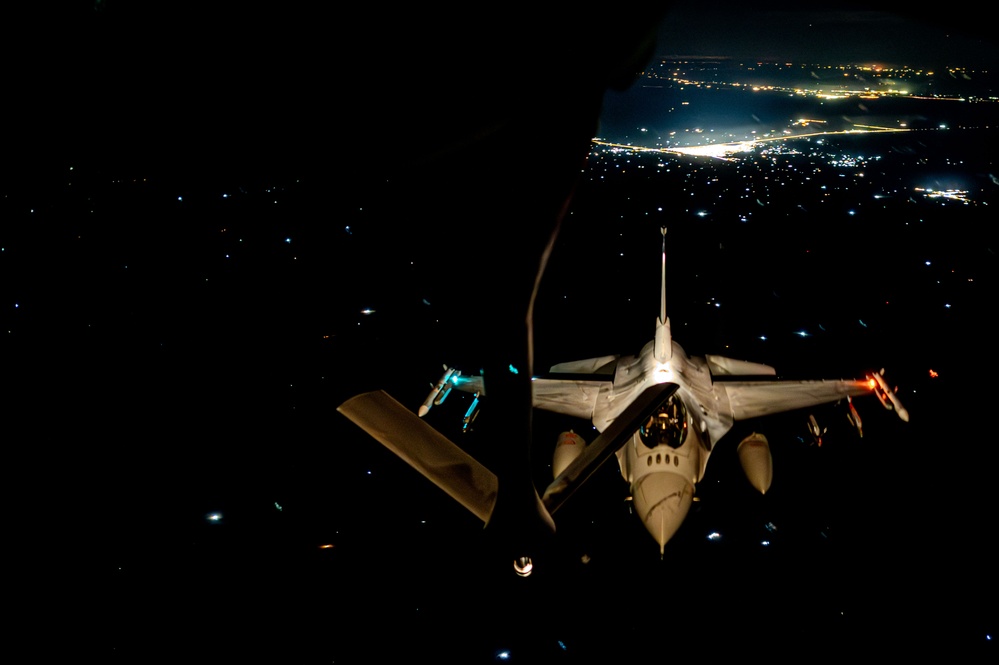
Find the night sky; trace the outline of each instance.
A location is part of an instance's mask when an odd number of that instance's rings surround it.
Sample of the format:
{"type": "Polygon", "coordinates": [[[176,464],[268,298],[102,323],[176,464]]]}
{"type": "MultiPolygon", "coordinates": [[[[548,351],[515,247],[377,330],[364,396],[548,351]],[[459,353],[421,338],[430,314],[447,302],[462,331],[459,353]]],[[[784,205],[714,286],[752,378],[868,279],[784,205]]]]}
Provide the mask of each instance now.
{"type": "MultiPolygon", "coordinates": [[[[974,255],[979,285],[948,320],[920,309],[922,293],[898,288],[907,310],[875,343],[909,383],[913,422],[905,425],[870,402],[861,441],[843,431],[820,450],[799,440],[805,429],[794,419],[767,422],[782,486],[765,498],[744,489],[730,449],[711,458],[713,481],[664,561],[627,506],[611,464],[560,518],[554,568],[523,581],[498,562],[481,524],[334,410],[345,398],[380,387],[415,409],[444,363],[472,367],[522,353],[520,321],[539,257],[565,204],[596,201],[578,182],[607,90],[625,90],[652,54],[741,55],[734,40],[714,41],[727,20],[754,34],[746,12],[699,19],[680,6],[660,30],[661,10],[525,20],[521,14],[459,16],[463,31],[443,28],[455,17],[358,11],[319,18],[302,2],[256,11],[225,2],[209,13],[174,3],[148,3],[141,9],[111,2],[81,2],[53,15],[23,18],[24,48],[3,47],[11,66],[0,198],[9,503],[17,570],[32,571],[15,626],[32,636],[36,656],[65,648],[122,662],[259,659],[274,662],[367,662],[415,657],[443,662],[491,662],[506,648],[521,662],[588,662],[595,658],[710,654],[735,643],[761,654],[916,653],[925,644],[993,658],[995,502],[989,424],[995,235],[940,224],[939,248],[957,262],[974,255]],[[780,523],[773,555],[757,547],[761,524],[780,523]],[[734,534],[729,544],[713,548],[700,535],[715,524],[734,534]],[[59,641],[45,628],[70,617],[59,641]]],[[[648,339],[656,311],[636,305],[658,278],[630,293],[605,267],[611,237],[570,219],[561,229],[538,313],[538,364],[608,353],[634,353],[648,339]]],[[[839,268],[845,294],[890,282],[909,245],[880,236],[857,240],[855,261],[839,268]]],[[[485,460],[498,459],[503,417],[485,409],[466,445],[485,460]]],[[[736,320],[721,317],[674,335],[688,351],[739,333],[736,320]],[[706,331],[721,320],[726,334],[706,331]]],[[[763,41],[768,54],[794,57],[802,32],[784,22],[763,41]]],[[[456,440],[466,402],[456,396],[430,422],[456,440]]],[[[973,26],[961,44],[994,59],[995,44],[973,26]]],[[[536,440],[546,442],[566,424],[539,413],[536,440]]],[[[621,245],[638,254],[658,246],[634,232],[621,245]]],[[[677,248],[678,265],[709,269],[712,262],[677,248]]],[[[703,283],[675,303],[687,315],[703,283]]],[[[765,252],[770,237],[739,241],[765,252]]],[[[547,451],[531,460],[542,478],[547,451]]],[[[795,361],[796,346],[772,352],[795,361]]]]}
{"type": "Polygon", "coordinates": [[[996,66],[997,48],[995,37],[968,13],[969,8],[959,6],[946,10],[927,12],[922,8],[884,3],[837,3],[823,7],[805,7],[798,3],[773,2],[758,4],[722,2],[703,7],[673,2],[662,24],[659,42],[665,54],[760,59],[779,62],[838,62],[938,68],[959,63],[967,67],[996,66]]]}

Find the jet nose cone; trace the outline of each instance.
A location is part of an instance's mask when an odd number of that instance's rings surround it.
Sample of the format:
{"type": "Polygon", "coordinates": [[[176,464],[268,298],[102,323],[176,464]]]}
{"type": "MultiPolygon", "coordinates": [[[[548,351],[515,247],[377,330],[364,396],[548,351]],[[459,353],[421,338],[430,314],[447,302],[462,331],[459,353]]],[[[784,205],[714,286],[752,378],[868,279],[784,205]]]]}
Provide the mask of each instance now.
{"type": "Polygon", "coordinates": [[[658,472],[649,474],[641,478],[633,489],[634,506],[647,530],[660,546],[660,554],[664,552],[665,545],[680,527],[689,511],[694,496],[694,488],[683,476],[666,472],[658,472]]]}

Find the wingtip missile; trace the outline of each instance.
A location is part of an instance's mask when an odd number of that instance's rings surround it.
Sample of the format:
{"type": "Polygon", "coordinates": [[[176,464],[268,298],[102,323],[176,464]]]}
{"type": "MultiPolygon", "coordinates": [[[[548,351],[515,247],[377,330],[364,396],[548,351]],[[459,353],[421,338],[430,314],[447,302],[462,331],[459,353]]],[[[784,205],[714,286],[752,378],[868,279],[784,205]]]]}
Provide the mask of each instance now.
{"type": "Polygon", "coordinates": [[[473,423],[478,414],[478,410],[480,395],[476,393],[471,404],[467,410],[463,419],[462,431],[465,432],[470,431],[471,424],[473,423]]]}
{"type": "Polygon", "coordinates": [[[418,410],[418,416],[423,417],[428,413],[432,406],[441,404],[450,392],[452,386],[451,379],[461,374],[455,368],[449,368],[445,365],[445,371],[437,383],[432,385],[432,389],[418,410]]]}
{"type": "Polygon", "coordinates": [[[848,394],[847,399],[848,408],[847,419],[855,429],[859,437],[863,438],[862,421],[858,412],[852,401],[851,397],[848,394]]]}
{"type": "Polygon", "coordinates": [[[895,410],[901,420],[905,422],[909,422],[909,414],[901,402],[896,393],[897,389],[893,390],[889,387],[884,378],[884,368],[879,371],[871,374],[874,382],[873,388],[878,398],[886,409],[895,410]]]}
{"type": "Polygon", "coordinates": [[[814,414],[809,414],[807,426],[813,441],[813,445],[822,446],[823,440],[823,436],[826,432],[828,428],[821,428],[818,424],[814,414]]]}

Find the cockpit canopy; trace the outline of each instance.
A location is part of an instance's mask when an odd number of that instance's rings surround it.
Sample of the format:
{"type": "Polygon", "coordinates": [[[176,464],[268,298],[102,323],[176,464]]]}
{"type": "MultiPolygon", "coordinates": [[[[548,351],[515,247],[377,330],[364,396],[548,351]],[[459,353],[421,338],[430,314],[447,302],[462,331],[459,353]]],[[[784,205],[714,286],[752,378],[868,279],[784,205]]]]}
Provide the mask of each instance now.
{"type": "Polygon", "coordinates": [[[674,393],[658,411],[649,418],[639,431],[641,441],[648,448],[665,445],[675,449],[683,445],[687,432],[687,426],[686,409],[681,399],[674,393]]]}

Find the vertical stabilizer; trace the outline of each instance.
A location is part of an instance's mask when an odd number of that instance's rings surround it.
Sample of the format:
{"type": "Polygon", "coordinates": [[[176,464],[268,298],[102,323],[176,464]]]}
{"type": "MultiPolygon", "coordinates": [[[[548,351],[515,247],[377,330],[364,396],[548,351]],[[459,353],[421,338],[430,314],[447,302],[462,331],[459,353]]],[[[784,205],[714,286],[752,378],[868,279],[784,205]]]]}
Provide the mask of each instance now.
{"type": "Polygon", "coordinates": [[[669,319],[666,314],[666,258],[665,247],[666,227],[661,227],[662,239],[661,295],[660,302],[660,311],[656,326],[654,356],[657,362],[666,363],[671,359],[672,351],[672,345],[669,319]]]}

